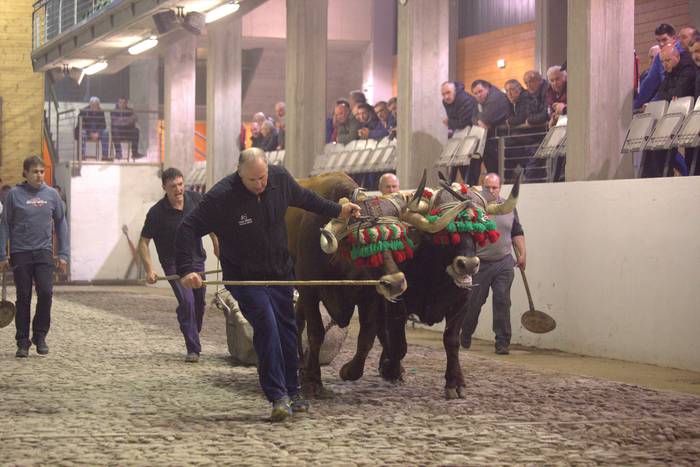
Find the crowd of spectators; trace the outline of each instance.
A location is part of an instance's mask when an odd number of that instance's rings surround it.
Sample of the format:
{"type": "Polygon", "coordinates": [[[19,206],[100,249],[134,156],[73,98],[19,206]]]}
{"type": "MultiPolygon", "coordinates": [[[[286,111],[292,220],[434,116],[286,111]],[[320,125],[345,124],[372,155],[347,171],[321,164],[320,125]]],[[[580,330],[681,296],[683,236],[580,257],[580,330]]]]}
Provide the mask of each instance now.
{"type": "Polygon", "coordinates": [[[347,144],[354,140],[361,139],[371,139],[380,140],[385,137],[394,137],[396,129],[396,97],[392,97],[389,101],[379,101],[372,105],[368,103],[365,94],[361,91],[352,91],[347,100],[341,99],[336,101],[333,113],[326,121],[326,143],[332,143],[347,144]]]}
{"type": "Polygon", "coordinates": [[[80,140],[81,155],[85,156],[88,142],[98,142],[100,151],[95,153],[96,159],[111,160],[110,147],[110,141],[114,148],[114,157],[122,160],[122,142],[127,143],[132,158],[140,158],[145,156],[139,152],[139,130],[137,126],[137,118],[133,109],[128,106],[128,100],[124,97],[119,97],[114,109],[107,110],[110,116],[109,121],[109,132],[105,115],[106,109],[102,109],[100,99],[95,96],[90,98],[88,106],[80,109],[74,133],[75,140],[80,140]]]}

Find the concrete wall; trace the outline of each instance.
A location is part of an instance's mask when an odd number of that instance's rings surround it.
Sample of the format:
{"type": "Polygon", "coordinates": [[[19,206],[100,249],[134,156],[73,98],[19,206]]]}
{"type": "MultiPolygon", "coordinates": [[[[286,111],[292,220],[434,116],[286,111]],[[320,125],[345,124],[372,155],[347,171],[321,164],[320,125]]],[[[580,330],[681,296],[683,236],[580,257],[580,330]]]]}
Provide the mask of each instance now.
{"type": "Polygon", "coordinates": [[[0,0],[0,76],[0,97],[2,101],[2,107],[0,123],[0,176],[3,180],[3,184],[13,184],[22,180],[22,161],[30,155],[41,155],[42,119],[44,80],[43,75],[33,72],[30,57],[32,42],[32,0],[0,0]]]}
{"type": "MultiPolygon", "coordinates": [[[[518,208],[526,235],[528,258],[526,271],[536,308],[554,316],[559,326],[547,335],[534,335],[521,328],[520,315],[529,308],[521,277],[517,272],[511,295],[512,307],[513,342],[576,353],[661,365],[700,371],[700,353],[697,349],[697,334],[700,329],[700,305],[697,297],[700,226],[696,218],[697,202],[700,196],[700,177],[579,182],[524,186],[518,208]]],[[[490,299],[483,309],[475,337],[493,340],[491,305],[490,299]]]]}

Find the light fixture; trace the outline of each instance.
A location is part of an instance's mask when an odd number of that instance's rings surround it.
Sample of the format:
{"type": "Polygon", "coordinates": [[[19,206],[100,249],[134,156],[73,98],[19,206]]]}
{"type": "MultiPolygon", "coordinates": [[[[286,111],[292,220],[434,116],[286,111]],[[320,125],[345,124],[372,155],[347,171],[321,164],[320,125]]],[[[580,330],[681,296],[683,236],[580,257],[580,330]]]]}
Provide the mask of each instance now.
{"type": "Polygon", "coordinates": [[[206,23],[210,23],[218,20],[239,10],[240,6],[239,1],[235,0],[236,1],[229,1],[213,9],[206,13],[206,23]]]}
{"type": "Polygon", "coordinates": [[[158,40],[156,36],[150,36],[150,37],[129,47],[128,50],[129,54],[133,55],[137,55],[150,49],[154,47],[158,44],[158,40]]]}
{"type": "Polygon", "coordinates": [[[497,67],[502,69],[505,68],[505,60],[503,59],[498,59],[497,62],[497,67]]]}
{"type": "Polygon", "coordinates": [[[97,73],[107,68],[108,64],[106,60],[100,60],[96,62],[83,69],[83,73],[86,75],[92,75],[97,73]]]}

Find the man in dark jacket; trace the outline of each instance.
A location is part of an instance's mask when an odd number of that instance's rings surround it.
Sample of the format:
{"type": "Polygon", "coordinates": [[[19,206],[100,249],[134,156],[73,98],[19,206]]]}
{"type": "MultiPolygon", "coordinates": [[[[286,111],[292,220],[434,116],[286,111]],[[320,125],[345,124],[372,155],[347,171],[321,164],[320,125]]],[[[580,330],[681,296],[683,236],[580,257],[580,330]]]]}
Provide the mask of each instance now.
{"type": "MultiPolygon", "coordinates": [[[[487,81],[483,80],[475,80],[472,84],[471,88],[474,95],[481,108],[480,112],[476,115],[476,121],[478,125],[488,130],[487,135],[487,140],[482,161],[485,166],[487,172],[494,173],[499,173],[498,154],[498,143],[493,139],[496,127],[504,124],[510,113],[510,104],[504,93],[487,81]]],[[[467,182],[470,185],[478,185],[481,172],[481,163],[474,163],[470,164],[469,174],[467,182]]]]}
{"type": "Polygon", "coordinates": [[[448,127],[448,137],[451,137],[454,132],[464,128],[473,124],[477,111],[477,103],[474,97],[468,94],[464,89],[464,84],[460,82],[450,82],[448,81],[443,83],[441,87],[442,100],[447,116],[442,122],[448,127]]]}
{"type": "MultiPolygon", "coordinates": [[[[178,228],[175,241],[177,271],[181,278],[181,284],[187,288],[200,288],[204,284],[194,265],[191,251],[201,236],[214,232],[219,239],[221,260],[224,280],[287,280],[293,278],[293,264],[287,248],[287,236],[285,214],[289,206],[298,207],[328,217],[340,217],[346,219],[359,216],[360,207],[350,202],[341,206],[299,186],[282,166],[268,166],[265,155],[260,149],[252,148],[241,152],[238,170],[220,181],[205,194],[201,203],[187,215],[178,228]]],[[[271,421],[281,421],[293,413],[308,410],[308,403],[299,395],[298,370],[297,328],[293,310],[292,286],[226,286],[238,303],[242,313],[254,329],[253,341],[258,359],[259,379],[264,393],[272,405],[271,421]]]]}
{"type": "Polygon", "coordinates": [[[529,70],[524,75],[524,82],[527,90],[533,99],[533,107],[530,114],[527,119],[528,125],[532,126],[545,124],[549,119],[548,107],[546,97],[549,87],[548,83],[537,70],[529,70]]]}
{"type": "Polygon", "coordinates": [[[696,67],[689,52],[679,52],[673,45],[668,45],[663,47],[660,53],[660,57],[664,70],[664,79],[659,88],[657,95],[659,99],[669,101],[676,98],[695,95],[695,87],[696,67]]]}
{"type": "Polygon", "coordinates": [[[65,274],[69,255],[68,230],[63,204],[58,192],[44,183],[45,163],[39,156],[31,156],[23,161],[23,175],[26,181],[11,189],[6,198],[0,226],[0,269],[5,269],[8,265],[6,254],[6,243],[10,241],[10,262],[13,269],[17,297],[15,318],[17,350],[16,357],[26,358],[32,343],[36,346],[37,353],[44,356],[50,352],[45,340],[50,327],[54,266],[53,249],[53,229],[55,228],[57,242],[58,268],[65,274]],[[32,288],[36,284],[37,301],[35,315],[32,323],[32,337],[30,341],[30,325],[32,288]]]}
{"type": "Polygon", "coordinates": [[[78,133],[78,128],[82,129],[81,141],[82,157],[86,152],[86,144],[87,140],[96,141],[100,141],[101,147],[101,158],[106,160],[109,156],[109,137],[106,128],[106,122],[104,112],[100,106],[100,99],[94,96],[90,98],[88,106],[80,110],[78,118],[78,124],[76,127],[76,140],[78,133]]]}
{"type": "Polygon", "coordinates": [[[507,80],[504,86],[506,92],[506,96],[511,104],[512,110],[511,115],[507,118],[506,122],[509,127],[514,127],[525,124],[533,106],[533,97],[526,91],[525,91],[519,81],[515,79],[507,80]]]}

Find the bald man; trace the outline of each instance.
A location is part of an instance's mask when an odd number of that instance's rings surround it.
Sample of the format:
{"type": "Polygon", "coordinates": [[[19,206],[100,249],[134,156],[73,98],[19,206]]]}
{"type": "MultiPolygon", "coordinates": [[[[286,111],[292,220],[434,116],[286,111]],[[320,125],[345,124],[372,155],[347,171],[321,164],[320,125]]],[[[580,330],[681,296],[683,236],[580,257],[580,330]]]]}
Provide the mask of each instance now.
{"type": "MultiPolygon", "coordinates": [[[[293,263],[287,249],[286,211],[289,206],[301,208],[329,218],[359,216],[360,207],[350,202],[343,205],[327,200],[300,186],[282,166],[269,166],[264,152],[257,147],[241,151],[238,170],[215,184],[204,196],[200,204],[186,216],[178,228],[175,239],[176,263],[181,285],[186,288],[203,288],[202,278],[193,260],[192,252],[200,237],[215,232],[220,242],[220,256],[224,280],[289,280],[293,278],[293,263]]],[[[257,356],[259,380],[265,395],[272,404],[271,421],[282,421],[294,413],[307,411],[309,403],[299,394],[298,367],[298,335],[293,308],[293,286],[225,286],[238,303],[242,313],[254,329],[253,342],[257,356]]]]}
{"type": "Polygon", "coordinates": [[[400,190],[400,186],[399,181],[396,175],[391,173],[385,173],[380,177],[379,182],[378,188],[381,194],[385,195],[397,192],[400,190]]]}
{"type": "Polygon", "coordinates": [[[695,90],[695,85],[696,67],[690,54],[684,51],[682,52],[670,44],[663,47],[659,53],[660,59],[664,69],[664,79],[659,88],[656,96],[660,99],[669,101],[675,98],[690,96],[694,96],[695,90]]]}

